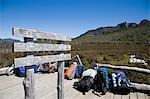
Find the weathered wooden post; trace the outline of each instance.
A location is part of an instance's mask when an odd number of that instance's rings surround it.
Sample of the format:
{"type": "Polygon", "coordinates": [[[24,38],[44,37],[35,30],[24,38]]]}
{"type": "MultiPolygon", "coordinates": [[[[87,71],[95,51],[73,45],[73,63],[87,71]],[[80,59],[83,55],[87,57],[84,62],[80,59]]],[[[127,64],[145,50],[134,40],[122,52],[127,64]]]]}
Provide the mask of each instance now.
{"type": "MultiPolygon", "coordinates": [[[[24,88],[25,92],[25,99],[35,99],[35,91],[34,76],[34,68],[33,70],[32,66],[25,66],[25,77],[23,83],[24,88]]],[[[24,37],[24,43],[31,42],[33,42],[33,38],[28,38],[24,37]]],[[[32,55],[32,52],[24,52],[25,54],[25,56],[32,55]]]]}
{"type": "Polygon", "coordinates": [[[58,98],[59,99],[64,99],[64,61],[59,61],[58,64],[58,77],[57,84],[58,96],[57,94],[58,98]]]}
{"type": "Polygon", "coordinates": [[[27,69],[26,71],[26,75],[24,81],[23,82],[25,93],[25,99],[35,99],[35,87],[34,82],[35,84],[34,79],[34,70],[32,69],[27,69]]]}
{"type": "MultiPolygon", "coordinates": [[[[64,61],[59,61],[57,65],[58,73],[57,86],[57,94],[58,92],[57,98],[60,99],[64,99],[64,63],[65,65],[64,61]]],[[[63,42],[61,41],[59,42],[57,43],[59,44],[63,44],[63,42]]],[[[64,53],[64,51],[61,51],[60,54],[63,55],[64,53]]]]}

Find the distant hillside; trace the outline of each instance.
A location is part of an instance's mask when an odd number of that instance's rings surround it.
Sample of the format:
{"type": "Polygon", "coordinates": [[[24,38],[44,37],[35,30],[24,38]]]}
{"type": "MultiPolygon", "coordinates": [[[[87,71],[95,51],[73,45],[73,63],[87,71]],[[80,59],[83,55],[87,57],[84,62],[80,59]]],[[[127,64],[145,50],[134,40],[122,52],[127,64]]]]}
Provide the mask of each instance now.
{"type": "Polygon", "coordinates": [[[2,39],[0,37],[0,53],[11,52],[12,52],[12,44],[15,42],[21,42],[19,40],[11,39],[12,38],[2,39]]]}
{"type": "Polygon", "coordinates": [[[20,40],[17,40],[9,38],[4,39],[0,38],[0,44],[11,44],[15,42],[20,42],[20,40]]]}
{"type": "Polygon", "coordinates": [[[73,42],[88,42],[92,43],[93,41],[93,43],[104,42],[112,42],[129,43],[142,43],[146,44],[150,43],[150,21],[148,20],[142,20],[139,24],[135,23],[130,23],[124,22],[117,25],[113,27],[109,26],[110,27],[101,27],[94,30],[90,30],[76,38],[73,39],[73,42]]]}

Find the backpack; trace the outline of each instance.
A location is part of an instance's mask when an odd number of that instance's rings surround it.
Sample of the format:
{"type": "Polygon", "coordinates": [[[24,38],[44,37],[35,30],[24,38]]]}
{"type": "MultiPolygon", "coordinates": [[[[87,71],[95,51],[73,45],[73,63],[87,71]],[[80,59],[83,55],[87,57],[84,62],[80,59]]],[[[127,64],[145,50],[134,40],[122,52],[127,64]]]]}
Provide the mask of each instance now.
{"type": "Polygon", "coordinates": [[[131,90],[133,89],[129,87],[131,86],[129,86],[130,84],[128,79],[124,73],[125,72],[117,71],[116,74],[117,78],[116,76],[117,87],[115,88],[116,92],[123,94],[128,94],[130,91],[131,90]]]}
{"type": "Polygon", "coordinates": [[[23,77],[25,77],[25,66],[21,66],[16,68],[15,67],[15,72],[16,76],[23,77]]]}
{"type": "MultiPolygon", "coordinates": [[[[25,77],[25,73],[26,71],[25,66],[19,66],[21,67],[17,67],[15,70],[15,72],[16,76],[23,77],[25,77]]],[[[33,65],[30,67],[34,69],[34,73],[36,73],[37,69],[37,66],[35,65],[33,65]]]]}
{"type": "Polygon", "coordinates": [[[102,90],[102,79],[100,75],[100,73],[97,73],[94,80],[94,87],[93,85],[94,91],[99,92],[103,91],[102,90]]]}
{"type": "Polygon", "coordinates": [[[116,74],[117,78],[116,76],[117,81],[117,85],[120,86],[124,85],[129,86],[129,81],[124,72],[120,71],[117,71],[116,74]]]}
{"type": "Polygon", "coordinates": [[[81,78],[82,76],[82,74],[84,70],[84,66],[83,65],[79,65],[76,67],[75,74],[75,78],[81,78]]]}
{"type": "Polygon", "coordinates": [[[38,71],[44,73],[49,73],[49,65],[47,64],[40,64],[38,68],[38,71]]]}
{"type": "Polygon", "coordinates": [[[100,75],[101,81],[101,86],[102,94],[105,94],[109,89],[109,84],[108,71],[106,67],[100,67],[98,70],[98,75],[100,75]]]}
{"type": "Polygon", "coordinates": [[[83,78],[85,76],[89,76],[93,78],[94,80],[96,73],[97,75],[97,71],[93,69],[89,69],[85,70],[82,74],[83,78]]]}
{"type": "Polygon", "coordinates": [[[93,89],[94,81],[93,77],[89,76],[84,76],[79,82],[75,82],[74,84],[74,88],[83,93],[84,95],[86,91],[87,93],[92,87],[93,89]]]}
{"type": "Polygon", "coordinates": [[[70,80],[74,78],[75,74],[76,70],[75,72],[76,68],[76,65],[72,65],[67,69],[69,70],[66,70],[65,74],[64,72],[64,78],[69,79],[70,80]]]}

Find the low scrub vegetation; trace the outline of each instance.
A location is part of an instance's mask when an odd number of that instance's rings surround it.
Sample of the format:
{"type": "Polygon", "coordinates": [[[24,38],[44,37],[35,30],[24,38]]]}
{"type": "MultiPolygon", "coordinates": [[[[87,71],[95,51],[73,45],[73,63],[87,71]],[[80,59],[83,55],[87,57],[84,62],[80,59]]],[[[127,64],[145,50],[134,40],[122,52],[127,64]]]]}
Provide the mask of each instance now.
{"type": "MultiPolygon", "coordinates": [[[[112,43],[77,43],[79,44],[76,43],[72,44],[72,56],[78,54],[80,55],[82,61],[86,68],[90,68],[91,67],[93,63],[103,63],[115,65],[123,65],[132,66],[148,69],[150,69],[150,58],[149,45],[147,44],[130,44],[120,43],[116,44],[112,43]],[[137,56],[137,57],[145,60],[148,64],[148,66],[144,66],[143,64],[130,64],[129,61],[130,55],[134,55],[133,54],[137,56]]],[[[125,71],[125,72],[130,80],[133,82],[145,83],[150,84],[150,76],[147,74],[139,73],[132,71],[125,71]]],[[[109,70],[112,72],[114,72],[114,70],[109,70]]]]}

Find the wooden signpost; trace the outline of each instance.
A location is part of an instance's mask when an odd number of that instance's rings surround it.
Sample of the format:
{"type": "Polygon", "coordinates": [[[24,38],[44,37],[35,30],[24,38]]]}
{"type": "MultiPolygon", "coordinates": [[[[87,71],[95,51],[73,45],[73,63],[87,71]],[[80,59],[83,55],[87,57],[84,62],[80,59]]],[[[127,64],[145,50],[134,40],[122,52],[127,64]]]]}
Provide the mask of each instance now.
{"type": "Polygon", "coordinates": [[[57,89],[58,95],[58,99],[64,99],[64,61],[66,60],[70,60],[71,58],[71,54],[64,54],[65,51],[67,51],[71,50],[71,45],[69,45],[63,44],[63,41],[71,41],[71,38],[69,37],[59,35],[52,33],[47,33],[34,30],[30,29],[18,28],[13,28],[12,31],[13,35],[23,37],[24,39],[24,43],[22,43],[18,42],[14,43],[14,52],[24,52],[26,56],[27,57],[15,58],[14,60],[15,68],[22,66],[26,66],[26,74],[25,78],[23,82],[25,93],[25,99],[35,99],[35,95],[34,78],[34,71],[31,67],[36,64],[37,65],[52,62],[58,62],[58,67],[57,65],[58,71],[57,89]],[[52,44],[34,43],[33,40],[35,38],[46,39],[51,40],[55,40],[61,42],[61,44],[52,44]],[[59,51],[60,53],[56,55],[50,55],[40,56],[36,56],[32,55],[32,52],[36,52],[41,51],[59,51]]]}

